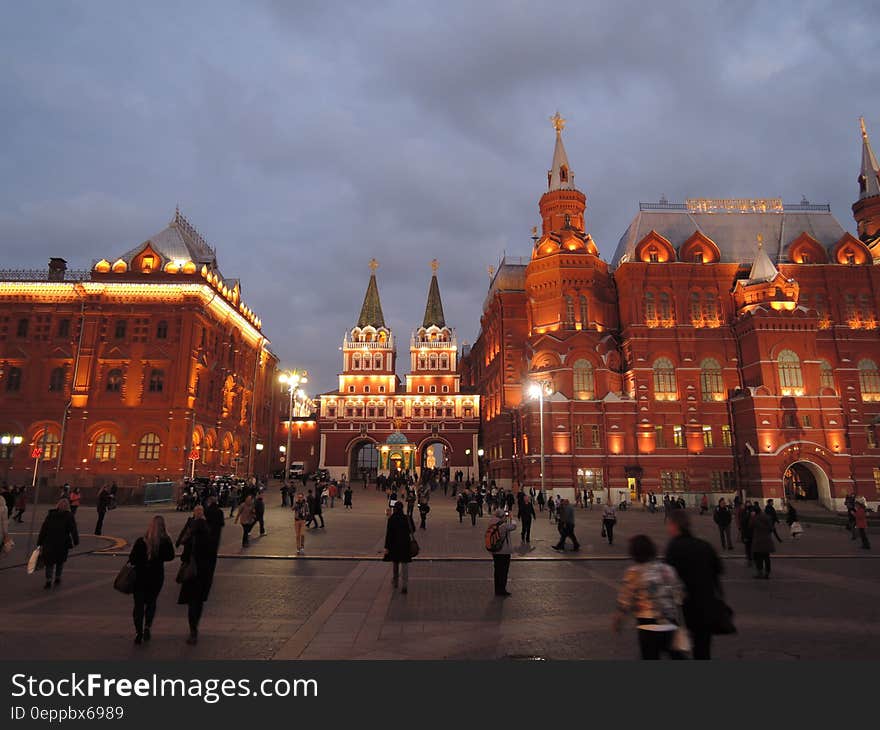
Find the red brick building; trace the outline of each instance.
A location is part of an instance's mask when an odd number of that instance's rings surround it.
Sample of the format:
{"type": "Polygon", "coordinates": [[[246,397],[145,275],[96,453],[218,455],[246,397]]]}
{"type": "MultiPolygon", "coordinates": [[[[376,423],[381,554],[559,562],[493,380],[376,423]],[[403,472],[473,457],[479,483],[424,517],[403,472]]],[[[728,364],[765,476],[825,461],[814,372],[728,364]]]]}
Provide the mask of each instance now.
{"type": "Polygon", "coordinates": [[[556,115],[556,145],[546,192],[538,203],[543,225],[528,259],[503,260],[490,285],[481,320],[481,332],[463,365],[466,378],[482,395],[482,439],[489,475],[503,484],[540,485],[540,402],[528,396],[530,384],[541,383],[548,394],[544,399],[545,486],[571,494],[574,484],[589,487],[606,499],[639,499],[647,492],[679,493],[692,503],[704,493],[783,497],[784,491],[837,506],[851,490],[876,502],[880,485],[880,453],[876,429],[880,419],[880,340],[877,328],[880,281],[880,170],[864,129],[859,199],[853,207],[859,238],[845,231],[825,205],[783,204],[781,200],[695,200],[643,204],[621,239],[610,265],[601,259],[585,224],[586,196],[576,188],[562,140],[563,121],[556,115]]]}
{"type": "Polygon", "coordinates": [[[320,442],[320,467],[328,469],[333,477],[353,480],[401,471],[419,475],[423,467],[446,468],[475,476],[478,471],[479,396],[461,387],[458,365],[459,354],[455,331],[446,324],[437,278],[437,262],[432,262],[433,271],[422,325],[411,335],[409,372],[402,383],[396,374],[396,340],[384,320],[375,273],[377,262],[371,261],[371,275],[357,324],[344,336],[342,347],[343,364],[338,389],[321,395],[318,422],[320,442]]]}
{"type": "Polygon", "coordinates": [[[43,447],[39,473],[51,483],[93,486],[114,480],[121,486],[134,486],[157,479],[177,480],[194,468],[196,474],[267,472],[270,468],[269,444],[274,431],[276,358],[269,349],[258,317],[242,302],[240,282],[222,276],[213,250],[178,210],[168,227],[120,256],[100,260],[87,271],[67,271],[63,259],[52,259],[48,271],[0,271],[0,437],[0,476],[9,482],[31,482],[33,471],[32,446],[43,447]],[[22,436],[22,444],[16,448],[13,436],[22,436]]]}

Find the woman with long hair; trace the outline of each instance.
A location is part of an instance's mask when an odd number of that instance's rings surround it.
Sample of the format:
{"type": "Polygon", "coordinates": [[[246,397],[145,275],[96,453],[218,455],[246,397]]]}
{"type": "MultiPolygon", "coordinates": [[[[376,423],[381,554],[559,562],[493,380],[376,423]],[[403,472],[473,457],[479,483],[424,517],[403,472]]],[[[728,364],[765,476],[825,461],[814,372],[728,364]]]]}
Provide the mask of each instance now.
{"type": "Polygon", "coordinates": [[[188,605],[188,617],[190,632],[187,643],[192,645],[198,642],[198,628],[204,604],[208,597],[212,584],[217,558],[218,544],[206,520],[204,508],[197,504],[178,538],[177,545],[183,545],[181,573],[177,580],[182,584],[177,604],[188,605]]]}
{"type": "Polygon", "coordinates": [[[44,588],[48,589],[52,587],[54,574],[54,585],[60,585],[63,566],[67,559],[70,548],[79,545],[78,530],[67,499],[60,499],[57,503],[56,508],[49,511],[43,523],[38,537],[37,544],[41,549],[41,554],[45,569],[46,580],[44,588]]]}
{"type": "Polygon", "coordinates": [[[167,533],[164,518],[157,514],[152,519],[144,536],[136,541],[129,556],[129,563],[134,567],[135,575],[133,618],[136,633],[134,644],[140,644],[151,639],[151,627],[155,616],[157,599],[164,583],[164,563],[173,560],[175,556],[175,550],[171,540],[167,533]]]}

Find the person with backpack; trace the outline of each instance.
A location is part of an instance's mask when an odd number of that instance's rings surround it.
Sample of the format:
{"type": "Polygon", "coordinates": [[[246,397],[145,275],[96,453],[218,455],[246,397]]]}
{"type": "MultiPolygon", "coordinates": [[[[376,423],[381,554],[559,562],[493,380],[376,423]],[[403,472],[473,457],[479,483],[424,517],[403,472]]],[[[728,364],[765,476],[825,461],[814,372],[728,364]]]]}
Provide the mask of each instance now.
{"type": "Polygon", "coordinates": [[[515,520],[510,519],[509,515],[504,509],[498,509],[490,520],[485,536],[486,549],[493,554],[494,583],[495,595],[499,597],[506,597],[512,595],[507,590],[507,582],[513,548],[510,539],[510,533],[518,528],[515,520]]]}

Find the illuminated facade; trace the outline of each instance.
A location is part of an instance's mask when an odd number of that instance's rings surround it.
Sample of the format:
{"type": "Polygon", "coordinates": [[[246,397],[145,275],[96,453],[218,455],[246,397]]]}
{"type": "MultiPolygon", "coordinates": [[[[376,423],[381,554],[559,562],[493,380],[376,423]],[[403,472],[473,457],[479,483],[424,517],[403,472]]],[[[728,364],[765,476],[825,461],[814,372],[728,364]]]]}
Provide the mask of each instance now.
{"type": "Polygon", "coordinates": [[[853,207],[859,238],[845,231],[825,205],[784,204],[779,199],[694,200],[643,204],[620,241],[611,266],[601,259],[585,225],[586,196],[576,188],[562,140],[563,121],[556,115],[556,145],[547,188],[539,204],[543,228],[528,259],[501,261],[485,300],[479,336],[464,364],[465,379],[482,393],[482,436],[490,475],[502,484],[540,484],[539,402],[527,397],[529,383],[543,382],[551,394],[544,399],[545,480],[548,487],[569,494],[577,483],[609,499],[640,498],[646,492],[677,493],[693,503],[704,493],[781,497],[785,491],[838,506],[850,490],[877,501],[880,472],[877,426],[880,421],[880,340],[877,329],[880,277],[880,172],[864,127],[860,198],[853,207]]]}
{"type": "Polygon", "coordinates": [[[458,371],[458,348],[454,331],[445,322],[437,277],[437,261],[432,262],[433,271],[422,325],[413,333],[410,342],[410,370],[403,383],[396,374],[396,341],[384,320],[375,273],[378,264],[372,260],[370,278],[358,322],[344,337],[342,348],[343,364],[338,390],[321,395],[319,415],[320,467],[328,469],[333,477],[355,479],[400,471],[420,474],[422,468],[434,466],[477,475],[478,466],[479,396],[462,388],[458,371]]]}
{"type": "Polygon", "coordinates": [[[101,259],[87,271],[68,272],[63,259],[52,259],[48,271],[0,271],[0,434],[22,434],[23,446],[16,449],[0,448],[0,468],[8,482],[30,482],[33,475],[32,447],[42,446],[39,474],[50,482],[92,487],[115,480],[122,488],[157,479],[176,480],[193,471],[197,474],[265,472],[270,468],[269,445],[273,435],[276,359],[262,333],[260,320],[242,301],[239,281],[222,277],[213,250],[178,211],[164,230],[115,259],[101,259]]]}

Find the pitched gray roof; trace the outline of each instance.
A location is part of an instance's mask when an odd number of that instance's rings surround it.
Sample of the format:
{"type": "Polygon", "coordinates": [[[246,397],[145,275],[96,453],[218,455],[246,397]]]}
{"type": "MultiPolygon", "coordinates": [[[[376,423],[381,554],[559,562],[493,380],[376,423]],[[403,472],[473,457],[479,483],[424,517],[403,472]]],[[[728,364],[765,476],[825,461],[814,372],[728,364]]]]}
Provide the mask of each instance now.
{"type": "Polygon", "coordinates": [[[787,248],[801,233],[806,232],[828,250],[841,239],[845,231],[826,205],[785,205],[783,212],[692,212],[683,204],[662,203],[656,204],[640,204],[640,210],[622,236],[612,259],[612,265],[616,267],[624,257],[631,261],[637,245],[652,229],[668,240],[676,250],[698,230],[713,241],[719,247],[722,262],[751,263],[755,258],[757,251],[757,235],[763,236],[765,250],[771,261],[778,263],[786,261],[787,248]]]}
{"type": "Polygon", "coordinates": [[[165,259],[162,264],[175,260],[192,261],[199,265],[206,264],[212,268],[216,268],[216,256],[214,251],[198,232],[181,213],[178,209],[168,226],[142,243],[123,254],[120,258],[130,265],[133,258],[144,249],[145,245],[149,243],[152,248],[165,259]]]}

